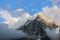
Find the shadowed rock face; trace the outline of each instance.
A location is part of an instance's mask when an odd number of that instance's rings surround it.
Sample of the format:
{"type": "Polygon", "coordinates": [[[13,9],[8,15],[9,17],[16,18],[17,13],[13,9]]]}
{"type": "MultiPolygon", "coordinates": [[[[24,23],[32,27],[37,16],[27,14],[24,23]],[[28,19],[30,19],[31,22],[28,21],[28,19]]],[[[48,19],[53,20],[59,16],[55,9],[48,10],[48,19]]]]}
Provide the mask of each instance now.
{"type": "MultiPolygon", "coordinates": [[[[38,21],[38,19],[37,18],[30,22],[29,23],[27,22],[24,25],[21,26],[21,28],[18,29],[22,29],[24,32],[26,32],[28,35],[36,35],[36,36],[42,33],[43,34],[44,33],[45,34],[45,31],[44,31],[43,26],[46,26],[46,24],[41,21],[38,21]],[[28,23],[28,24],[27,23],[28,23]]],[[[43,35],[42,36],[43,36],[43,35]]]]}
{"type": "MultiPolygon", "coordinates": [[[[23,32],[27,33],[30,37],[32,34],[34,38],[35,37],[34,39],[38,40],[36,39],[41,38],[41,40],[51,40],[47,35],[45,31],[43,30],[48,27],[48,28],[53,29],[53,28],[56,29],[54,28],[59,27],[53,23],[51,24],[49,23],[48,25],[45,20],[38,15],[36,18],[37,19],[32,20],[28,20],[25,24],[21,26],[22,27],[17,30],[23,30],[23,32]]],[[[32,38],[32,37],[31,36],[31,38],[32,38]]]]}

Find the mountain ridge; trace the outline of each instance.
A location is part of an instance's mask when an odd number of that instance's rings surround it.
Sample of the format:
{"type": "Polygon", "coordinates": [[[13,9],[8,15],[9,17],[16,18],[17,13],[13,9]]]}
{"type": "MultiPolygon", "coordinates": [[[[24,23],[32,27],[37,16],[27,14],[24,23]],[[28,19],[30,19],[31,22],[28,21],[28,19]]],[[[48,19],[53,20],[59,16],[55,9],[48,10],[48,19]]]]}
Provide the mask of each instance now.
{"type": "Polygon", "coordinates": [[[27,22],[19,28],[18,28],[18,30],[23,30],[23,32],[27,33],[28,35],[35,35],[37,38],[39,34],[40,36],[44,37],[44,35],[47,36],[47,34],[46,34],[44,29],[49,28],[49,30],[53,30],[54,29],[55,30],[56,28],[58,28],[58,25],[56,25],[55,23],[51,22],[50,21],[47,21],[47,19],[45,19],[45,17],[39,14],[37,16],[34,20],[30,20],[30,22],[29,22],[29,19],[28,22],[27,22]],[[28,22],[29,22],[29,23],[28,22]],[[27,25],[26,25],[27,24],[27,25]]]}

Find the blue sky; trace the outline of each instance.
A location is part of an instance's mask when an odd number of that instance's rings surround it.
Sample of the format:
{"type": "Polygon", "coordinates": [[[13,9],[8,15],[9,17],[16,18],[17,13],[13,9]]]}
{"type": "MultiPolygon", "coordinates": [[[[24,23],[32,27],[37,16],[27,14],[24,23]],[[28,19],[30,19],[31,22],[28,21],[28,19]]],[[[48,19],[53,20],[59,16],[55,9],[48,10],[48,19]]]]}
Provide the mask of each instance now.
{"type": "MultiPolygon", "coordinates": [[[[32,15],[43,10],[41,9],[46,6],[51,7],[52,5],[51,1],[49,0],[0,0],[0,9],[7,10],[11,12],[11,14],[12,14],[14,10],[22,8],[23,9],[25,9],[23,10],[27,12],[31,15],[32,15]]],[[[0,16],[0,22],[3,21],[3,20],[0,16]]]]}
{"type": "Polygon", "coordinates": [[[50,0],[0,0],[0,8],[3,9],[8,10],[12,12],[16,9],[21,8],[25,9],[24,10],[32,15],[42,10],[43,7],[48,6],[49,6],[50,8],[51,4],[50,0]]]}

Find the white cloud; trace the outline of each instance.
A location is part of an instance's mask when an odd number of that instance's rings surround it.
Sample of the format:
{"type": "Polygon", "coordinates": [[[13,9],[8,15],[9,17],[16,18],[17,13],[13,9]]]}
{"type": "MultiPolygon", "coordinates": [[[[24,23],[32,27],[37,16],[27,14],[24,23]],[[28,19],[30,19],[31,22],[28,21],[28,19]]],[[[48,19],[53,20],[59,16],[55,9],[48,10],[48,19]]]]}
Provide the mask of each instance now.
{"type": "Polygon", "coordinates": [[[10,18],[11,20],[11,16],[8,11],[2,10],[0,13],[0,14],[7,22],[10,18]]]}
{"type": "Polygon", "coordinates": [[[10,13],[9,12],[5,10],[1,10],[0,12],[0,16],[5,19],[5,22],[2,23],[8,23],[6,24],[12,25],[16,22],[17,22],[19,18],[12,17],[10,13]]]}
{"type": "Polygon", "coordinates": [[[19,27],[22,25],[29,19],[29,17],[31,17],[29,13],[25,12],[23,9],[18,9],[14,11],[14,16],[18,18],[19,17],[19,20],[13,25],[13,27],[10,28],[17,28],[19,27]],[[19,16],[17,17],[17,16],[19,16]]]}
{"type": "Polygon", "coordinates": [[[60,21],[59,23],[60,19],[60,10],[59,12],[60,8],[56,6],[55,6],[51,8],[47,7],[44,7],[42,11],[35,14],[32,16],[27,13],[23,11],[25,14],[22,16],[21,17],[17,23],[15,25],[16,27],[19,26],[23,25],[26,21],[26,20],[31,19],[31,20],[36,18],[36,16],[37,14],[41,14],[45,16],[49,21],[53,21],[55,23],[60,26],[60,21]],[[25,15],[25,16],[24,17],[24,15],[25,15]],[[30,18],[29,19],[29,17],[30,17],[30,18]]]}
{"type": "MultiPolygon", "coordinates": [[[[22,13],[23,12],[23,15],[16,18],[17,17],[12,17],[10,13],[8,11],[4,10],[0,11],[0,13],[1,17],[5,19],[7,21],[4,21],[4,22],[0,24],[0,35],[1,35],[0,39],[11,39],[15,38],[13,39],[18,38],[29,36],[27,35],[21,31],[20,31],[13,29],[9,29],[12,28],[16,28],[17,26],[17,28],[24,24],[31,16],[27,13],[22,10],[22,11],[15,11],[17,12],[21,12],[22,13]],[[8,26],[7,27],[7,25],[8,25],[8,26]],[[9,27],[9,28],[8,29],[8,27],[9,27]]],[[[14,15],[15,15],[15,14],[14,13],[14,15]]]]}
{"type": "Polygon", "coordinates": [[[26,24],[24,23],[28,20],[32,20],[36,18],[36,17],[35,13],[32,17],[29,13],[26,12],[22,9],[18,9],[13,12],[16,14],[13,14],[19,16],[17,15],[22,15],[18,17],[20,17],[18,21],[12,26],[14,27],[10,27],[14,29],[15,29],[20,27],[21,25],[26,24]],[[18,12],[19,12],[19,13],[18,14],[18,12]]]}
{"type": "Polygon", "coordinates": [[[46,32],[49,38],[51,38],[53,40],[58,40],[59,36],[59,28],[54,29],[56,30],[51,30],[47,28],[48,29],[45,29],[46,32]]]}
{"type": "Polygon", "coordinates": [[[22,15],[18,21],[18,22],[15,23],[15,26],[14,24],[12,28],[16,28],[15,29],[20,27],[21,25],[25,24],[25,22],[29,19],[30,15],[26,13],[27,14],[22,15]]]}
{"type": "Polygon", "coordinates": [[[16,30],[12,29],[8,29],[7,26],[8,28],[8,24],[1,23],[0,26],[0,40],[8,40],[18,38],[26,37],[27,35],[21,31],[16,30]]]}
{"type": "Polygon", "coordinates": [[[60,10],[59,12],[60,8],[57,6],[55,6],[51,8],[47,7],[44,7],[42,11],[36,14],[41,14],[45,16],[47,18],[51,20],[55,23],[60,26],[59,19],[60,21],[60,10]]]}
{"type": "Polygon", "coordinates": [[[60,0],[49,0],[51,1],[53,6],[55,5],[59,6],[60,4],[60,0]]]}
{"type": "Polygon", "coordinates": [[[18,9],[16,10],[15,11],[15,12],[20,11],[20,12],[24,10],[25,9],[18,9]]]}
{"type": "Polygon", "coordinates": [[[59,20],[60,20],[60,11],[59,12],[60,8],[56,6],[54,6],[54,7],[50,8],[49,7],[45,7],[43,9],[41,12],[38,12],[38,13],[34,14],[35,16],[32,16],[29,13],[25,12],[23,9],[18,9],[14,11],[14,15],[15,17],[12,17],[9,12],[5,10],[2,10],[0,11],[0,15],[6,20],[5,23],[9,23],[9,25],[14,25],[14,23],[18,22],[18,21],[21,22],[21,20],[25,20],[30,17],[33,18],[33,17],[36,17],[36,14],[39,14],[40,13],[40,14],[43,14],[46,18],[50,19],[55,22],[56,24],[60,25],[59,20]],[[19,16],[16,18],[16,16],[19,16]],[[26,19],[23,18],[26,18],[26,19]],[[19,15],[20,15],[20,16],[19,15]],[[20,21],[19,20],[20,20],[20,21]]]}
{"type": "Polygon", "coordinates": [[[17,17],[19,17],[27,13],[27,12],[24,11],[24,9],[16,9],[14,12],[14,16],[17,17]]]}
{"type": "MultiPolygon", "coordinates": [[[[9,24],[10,28],[17,28],[24,24],[29,19],[31,20],[35,19],[37,14],[41,14],[44,15],[48,19],[52,20],[55,23],[60,26],[60,11],[59,10],[60,10],[60,8],[56,6],[53,7],[52,8],[46,7],[43,8],[43,10],[41,12],[39,12],[33,15],[32,17],[29,13],[25,12],[23,9],[18,9],[14,11],[14,15],[15,17],[12,17],[9,12],[5,10],[0,11],[1,18],[2,17],[6,20],[4,23],[6,23],[9,24]],[[17,18],[16,16],[18,16],[17,18]]],[[[8,37],[10,37],[11,34],[14,37],[13,35],[15,35],[16,38],[17,35],[14,34],[14,33],[19,34],[15,30],[8,30],[10,34],[11,33],[8,37]],[[12,33],[11,33],[12,32],[12,33]]],[[[4,31],[3,28],[0,29],[3,30],[3,33],[5,33],[4,31]]],[[[6,32],[6,33],[8,33],[6,32]]],[[[5,30],[6,31],[6,30],[5,30]]]]}
{"type": "MultiPolygon", "coordinates": [[[[48,36],[49,37],[53,40],[57,40],[59,36],[60,23],[60,10],[59,12],[60,8],[60,7],[56,6],[54,6],[50,8],[48,7],[44,7],[42,11],[35,14],[35,15],[40,14],[41,14],[51,21],[52,22],[53,22],[59,26],[58,28],[51,30],[47,28],[48,29],[45,29],[46,32],[48,36]]],[[[48,21],[48,20],[47,19],[47,21],[48,21]]]]}
{"type": "Polygon", "coordinates": [[[14,16],[13,18],[10,13],[10,12],[5,10],[1,10],[0,13],[1,17],[5,19],[5,21],[1,23],[4,23],[9,24],[9,28],[14,28],[18,26],[22,26],[20,25],[24,24],[24,21],[25,23],[28,19],[29,16],[30,18],[30,14],[26,12],[22,9],[19,9],[15,10],[13,14],[14,16]],[[16,17],[17,15],[18,17],[16,17]],[[20,15],[21,16],[19,16],[19,15],[20,15]]]}
{"type": "Polygon", "coordinates": [[[7,21],[5,21],[1,23],[0,24],[0,37],[1,35],[0,39],[3,39],[1,40],[6,39],[11,39],[15,38],[13,39],[17,38],[26,37],[27,35],[21,31],[16,30],[14,29],[9,29],[14,27],[12,26],[16,25],[14,24],[17,23],[16,26],[17,28],[19,24],[20,25],[24,23],[30,15],[27,13],[21,16],[22,17],[15,18],[17,17],[12,17],[10,13],[9,12],[5,10],[1,10],[0,13],[1,17],[5,19],[7,21]]]}

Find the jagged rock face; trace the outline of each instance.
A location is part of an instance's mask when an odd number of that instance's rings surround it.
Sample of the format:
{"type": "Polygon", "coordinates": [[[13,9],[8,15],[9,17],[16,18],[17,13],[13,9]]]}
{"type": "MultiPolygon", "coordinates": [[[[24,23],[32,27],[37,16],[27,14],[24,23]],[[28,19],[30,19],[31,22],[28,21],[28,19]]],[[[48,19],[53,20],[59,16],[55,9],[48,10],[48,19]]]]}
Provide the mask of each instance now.
{"type": "Polygon", "coordinates": [[[28,20],[24,25],[22,25],[20,29],[22,28],[23,30],[28,32],[29,34],[29,32],[32,33],[33,31],[37,31],[38,29],[38,31],[43,28],[47,28],[47,27],[51,29],[59,27],[54,23],[46,23],[46,22],[42,17],[41,19],[40,15],[37,15],[36,19],[32,20],[28,20]]]}
{"type": "Polygon", "coordinates": [[[21,26],[22,29],[23,29],[24,32],[27,32],[29,35],[37,35],[40,34],[40,32],[43,34],[44,33],[45,34],[45,31],[44,31],[42,26],[46,26],[46,24],[41,21],[38,21],[37,19],[34,20],[29,23],[28,24],[26,23],[25,25],[21,26]],[[27,24],[27,25],[26,24],[27,24]],[[42,32],[41,31],[42,31],[42,32]]]}
{"type": "MultiPolygon", "coordinates": [[[[58,27],[57,25],[53,23],[49,23],[48,21],[48,23],[42,18],[38,15],[36,18],[37,19],[32,20],[28,20],[25,24],[21,26],[22,27],[18,29],[20,30],[21,29],[22,30],[29,35],[32,35],[37,37],[38,38],[43,38],[47,36],[48,40],[50,40],[47,35],[45,31],[43,30],[46,28],[48,28],[52,30],[53,29],[54,29],[58,27]]],[[[42,39],[45,40],[47,39],[42,39]]]]}

